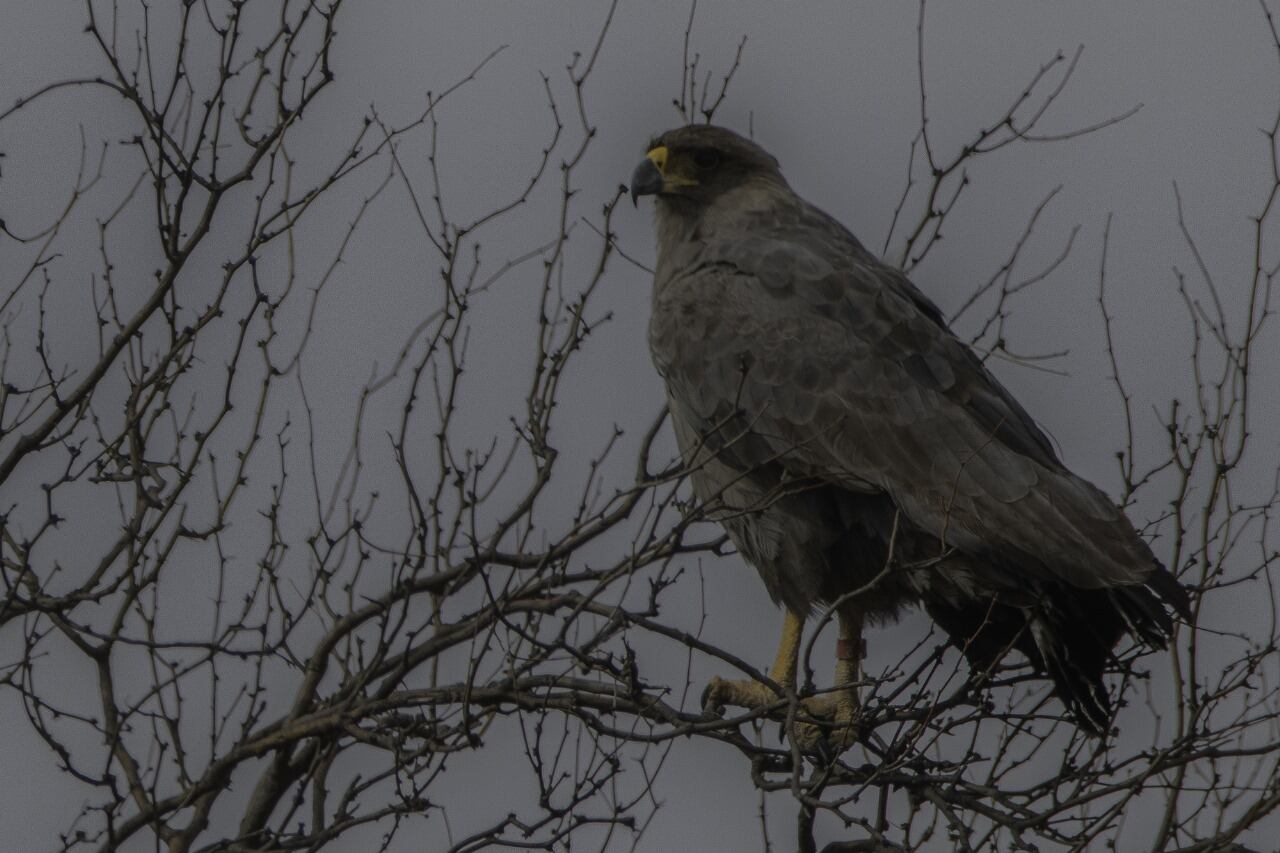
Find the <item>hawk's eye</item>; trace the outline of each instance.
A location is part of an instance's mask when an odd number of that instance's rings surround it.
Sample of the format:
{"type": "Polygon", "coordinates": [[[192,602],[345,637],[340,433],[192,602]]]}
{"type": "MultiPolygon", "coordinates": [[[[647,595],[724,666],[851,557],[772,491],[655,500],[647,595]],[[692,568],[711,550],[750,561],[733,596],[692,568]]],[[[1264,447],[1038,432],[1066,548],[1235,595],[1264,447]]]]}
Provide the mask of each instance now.
{"type": "Polygon", "coordinates": [[[719,165],[721,158],[718,152],[712,150],[704,149],[696,152],[693,157],[695,165],[701,169],[711,169],[719,165]]]}

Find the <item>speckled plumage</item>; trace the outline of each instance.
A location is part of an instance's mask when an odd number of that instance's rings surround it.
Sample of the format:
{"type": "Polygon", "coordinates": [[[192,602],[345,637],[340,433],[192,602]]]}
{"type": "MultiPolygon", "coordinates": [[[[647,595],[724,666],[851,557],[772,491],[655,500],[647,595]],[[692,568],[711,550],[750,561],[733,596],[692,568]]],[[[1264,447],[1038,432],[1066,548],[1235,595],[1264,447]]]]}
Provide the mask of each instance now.
{"type": "Polygon", "coordinates": [[[907,604],[921,603],[977,665],[987,666],[1015,646],[1046,672],[1085,725],[1100,730],[1110,713],[1100,676],[1124,631],[1156,645],[1172,628],[1161,599],[1181,610],[1186,597],[1110,499],[1063,466],[1043,432],[965,345],[950,333],[937,309],[904,275],[875,258],[840,224],[796,195],[764,149],[722,128],[693,126],[668,132],[654,142],[671,152],[667,172],[679,169],[697,183],[657,195],[658,256],[649,336],[654,362],[666,383],[672,419],[699,498],[709,504],[773,598],[799,614],[865,586],[855,603],[868,618],[889,618],[907,604]],[[885,572],[891,537],[895,559],[885,572]]]}

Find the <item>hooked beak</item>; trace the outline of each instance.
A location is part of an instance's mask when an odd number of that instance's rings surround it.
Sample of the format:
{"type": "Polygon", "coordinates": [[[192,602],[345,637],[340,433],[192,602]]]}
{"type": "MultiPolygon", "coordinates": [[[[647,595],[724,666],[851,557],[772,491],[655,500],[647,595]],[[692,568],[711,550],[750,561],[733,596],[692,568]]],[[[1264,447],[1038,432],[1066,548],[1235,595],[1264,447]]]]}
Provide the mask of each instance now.
{"type": "Polygon", "coordinates": [[[656,194],[662,191],[665,183],[664,170],[667,158],[667,150],[665,146],[659,146],[647,153],[646,157],[636,168],[633,172],[630,185],[630,192],[634,205],[638,205],[638,197],[642,195],[656,194]]]}

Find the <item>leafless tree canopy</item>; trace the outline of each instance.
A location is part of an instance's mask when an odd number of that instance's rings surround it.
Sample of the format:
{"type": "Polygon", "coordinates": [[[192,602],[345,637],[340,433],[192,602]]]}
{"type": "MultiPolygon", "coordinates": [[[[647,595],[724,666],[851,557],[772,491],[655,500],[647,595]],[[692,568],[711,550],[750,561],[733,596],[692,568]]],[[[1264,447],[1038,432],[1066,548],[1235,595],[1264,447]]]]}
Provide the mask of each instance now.
{"type": "MultiPolygon", "coordinates": [[[[1275,434],[1253,416],[1255,390],[1267,377],[1280,189],[1280,110],[1266,131],[1258,175],[1271,189],[1254,217],[1249,275],[1215,271],[1176,202],[1193,269],[1173,271],[1186,312],[1188,394],[1163,404],[1164,443],[1152,443],[1116,337],[1105,251],[1096,291],[1128,442],[1117,452],[1121,500],[1194,596],[1196,611],[1167,656],[1121,653],[1112,687],[1146,721],[1104,741],[1079,734],[1024,661],[1012,659],[979,681],[938,633],[926,633],[893,664],[866,672],[858,744],[828,764],[802,757],[778,732],[813,683],[764,710],[722,718],[698,707],[704,664],[758,678],[761,670],[702,635],[699,568],[730,555],[724,534],[693,501],[656,405],[593,442],[563,441],[576,378],[614,347],[597,291],[647,250],[615,243],[613,220],[624,189],[584,181],[581,166],[597,135],[590,87],[615,11],[601,7],[598,36],[544,79],[546,126],[530,130],[528,172],[480,217],[454,214],[437,145],[447,102],[467,97],[492,55],[430,93],[416,112],[385,103],[326,148],[309,135],[336,75],[332,55],[348,7],[340,0],[198,0],[181,4],[86,1],[83,12],[97,72],[46,83],[0,112],[0,129],[39,127],[61,98],[94,104],[103,125],[81,123],[78,160],[37,204],[0,208],[0,483],[0,691],[9,738],[35,738],[76,790],[53,848],[182,850],[587,848],[631,849],[661,812],[658,780],[670,753],[700,739],[732,754],[758,791],[762,850],[1059,849],[1241,850],[1256,845],[1280,799],[1280,679],[1273,570],[1277,558],[1275,434]],[[316,317],[366,218],[393,193],[403,197],[432,261],[420,273],[428,304],[390,363],[364,362],[360,340],[318,341],[316,317]],[[506,422],[476,424],[471,340],[512,279],[532,293],[525,325],[507,336],[506,370],[525,382],[506,422]],[[316,346],[344,348],[367,379],[356,398],[335,403],[308,356],[316,346]],[[519,800],[477,798],[465,815],[443,804],[486,772],[518,779],[519,800]],[[1201,615],[1239,594],[1270,602],[1271,624],[1248,627],[1201,615]],[[520,246],[490,242],[494,225],[540,204],[542,229],[520,246]],[[797,822],[783,826],[767,806],[782,799],[799,803],[797,822]],[[350,185],[361,188],[354,206],[331,201],[350,185]]],[[[978,117],[967,143],[944,147],[930,131],[924,3],[919,7],[920,125],[882,251],[908,270],[936,249],[949,221],[983,212],[965,204],[970,165],[1021,145],[1062,144],[1126,118],[1115,114],[1066,134],[1042,131],[1081,54],[1048,56],[1002,114],[978,117]]],[[[1074,246],[1038,260],[1024,251],[1054,190],[950,321],[986,357],[1055,370],[1055,353],[1014,352],[1008,328],[1074,246]]],[[[692,9],[670,122],[712,120],[749,49],[713,73],[698,55],[692,9]]]]}

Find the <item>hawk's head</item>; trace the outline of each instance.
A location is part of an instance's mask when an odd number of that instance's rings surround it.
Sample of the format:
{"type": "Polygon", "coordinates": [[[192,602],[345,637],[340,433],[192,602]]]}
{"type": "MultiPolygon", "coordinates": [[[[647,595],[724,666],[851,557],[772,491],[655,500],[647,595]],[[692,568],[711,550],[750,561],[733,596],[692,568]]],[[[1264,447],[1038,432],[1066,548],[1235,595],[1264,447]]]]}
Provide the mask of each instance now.
{"type": "Polygon", "coordinates": [[[630,190],[634,201],[641,195],[655,194],[662,200],[681,205],[700,207],[710,204],[722,193],[754,180],[784,183],[776,160],[757,144],[727,129],[709,125],[690,125],[668,131],[650,142],[645,158],[633,172],[630,190]]]}

